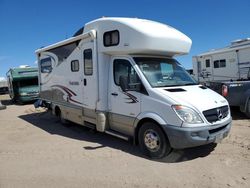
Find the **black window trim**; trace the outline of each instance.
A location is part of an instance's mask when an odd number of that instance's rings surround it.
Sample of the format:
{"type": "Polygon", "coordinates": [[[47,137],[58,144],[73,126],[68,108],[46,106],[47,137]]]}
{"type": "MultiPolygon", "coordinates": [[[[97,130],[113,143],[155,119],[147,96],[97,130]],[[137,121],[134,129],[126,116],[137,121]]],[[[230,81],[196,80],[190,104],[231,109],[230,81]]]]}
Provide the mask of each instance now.
{"type": "MultiPolygon", "coordinates": [[[[117,85],[115,78],[115,61],[118,60],[125,60],[130,64],[133,69],[134,69],[134,68],[130,61],[126,59],[118,58],[116,59],[114,59],[113,62],[113,81],[116,86],[120,87],[119,82],[117,85]]],[[[149,95],[144,85],[141,80],[141,78],[140,78],[138,73],[136,71],[135,69],[135,71],[140,80],[141,84],[141,89],[140,91],[136,91],[138,92],[145,95],[149,95]]]]}
{"type": "Polygon", "coordinates": [[[215,69],[220,68],[225,68],[226,66],[226,59],[217,59],[219,60],[215,60],[213,61],[213,65],[215,69]],[[218,63],[218,67],[215,66],[215,63],[218,63]],[[222,65],[222,61],[223,62],[225,66],[220,66],[222,65]]]}
{"type": "Polygon", "coordinates": [[[119,30],[110,30],[112,31],[108,31],[103,34],[103,45],[106,47],[110,47],[119,45],[120,41],[120,34],[119,30]],[[112,33],[114,32],[118,32],[118,42],[114,44],[112,44],[112,33]],[[110,36],[111,44],[109,45],[105,44],[105,36],[109,34],[110,36]]]}
{"type": "Polygon", "coordinates": [[[115,85],[120,87],[119,83],[116,83],[115,76],[115,63],[116,65],[115,61],[119,60],[123,60],[127,61],[132,67],[132,65],[129,60],[125,59],[121,59],[117,58],[119,59],[114,59],[113,62],[113,80],[115,84],[115,85]]]}
{"type": "Polygon", "coordinates": [[[40,59],[40,65],[41,73],[51,73],[52,71],[52,58],[51,57],[48,57],[40,59]],[[44,66],[43,64],[44,62],[48,62],[49,60],[50,64],[51,65],[48,65],[44,66]],[[49,70],[49,72],[44,71],[45,67],[46,67],[47,70],[49,70]]]}
{"type": "Polygon", "coordinates": [[[210,67],[210,63],[210,59],[207,59],[205,60],[206,68],[210,67]],[[209,66],[207,66],[208,64],[209,66]]]}
{"type": "Polygon", "coordinates": [[[93,52],[92,48],[87,48],[89,49],[85,49],[83,52],[83,54],[84,58],[83,56],[84,64],[84,75],[89,76],[93,75],[93,52]],[[87,74],[86,72],[85,59],[85,53],[87,51],[91,51],[91,58],[92,66],[92,70],[91,74],[87,74]]]}
{"type": "Polygon", "coordinates": [[[79,64],[79,60],[77,59],[73,60],[71,62],[71,71],[74,72],[79,72],[79,67],[80,69],[79,64]],[[73,65],[72,67],[73,63],[74,62],[78,62],[78,69],[77,70],[73,70],[73,65]]]}

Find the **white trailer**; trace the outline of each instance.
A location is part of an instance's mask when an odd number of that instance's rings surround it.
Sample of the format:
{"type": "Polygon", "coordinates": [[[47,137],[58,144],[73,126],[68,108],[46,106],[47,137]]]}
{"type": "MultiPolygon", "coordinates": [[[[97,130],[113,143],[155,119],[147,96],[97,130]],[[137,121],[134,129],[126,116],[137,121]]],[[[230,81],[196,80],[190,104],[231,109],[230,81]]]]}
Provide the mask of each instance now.
{"type": "Polygon", "coordinates": [[[66,120],[94,128],[98,131],[107,133],[127,140],[132,137],[134,142],[139,144],[142,151],[148,156],[154,158],[161,158],[168,154],[172,148],[182,148],[198,146],[217,141],[227,136],[231,126],[231,116],[227,101],[222,97],[211,90],[196,83],[185,70],[172,56],[189,53],[192,41],[185,35],[170,26],[153,21],[133,18],[101,18],[88,23],[71,38],[37,50],[41,105],[45,105],[64,122],[66,120]]]}
{"type": "Polygon", "coordinates": [[[245,39],[238,40],[231,42],[230,46],[220,49],[212,50],[208,52],[202,53],[193,57],[193,73],[196,79],[200,82],[205,82],[209,84],[209,82],[219,82],[231,80],[242,80],[249,79],[250,77],[250,37],[245,39]]]}

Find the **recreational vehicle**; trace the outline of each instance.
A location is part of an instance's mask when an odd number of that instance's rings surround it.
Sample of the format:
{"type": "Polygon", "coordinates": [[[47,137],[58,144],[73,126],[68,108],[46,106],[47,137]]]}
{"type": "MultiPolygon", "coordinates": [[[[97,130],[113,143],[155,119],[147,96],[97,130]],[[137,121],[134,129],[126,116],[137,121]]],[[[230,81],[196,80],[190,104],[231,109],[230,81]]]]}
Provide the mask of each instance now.
{"type": "Polygon", "coordinates": [[[148,20],[133,18],[100,18],[86,24],[71,38],[37,50],[36,53],[38,58],[40,99],[39,105],[46,106],[64,122],[68,120],[126,140],[133,139],[134,143],[138,144],[144,154],[152,158],[161,158],[165,156],[174,148],[184,148],[197,146],[219,141],[228,135],[231,125],[231,116],[227,101],[217,93],[197,83],[174,58],[174,56],[185,54],[189,52],[191,45],[191,41],[186,35],[167,25],[148,20]]]}
{"type": "Polygon", "coordinates": [[[7,78],[9,90],[9,95],[13,102],[23,103],[33,101],[38,99],[38,69],[27,66],[21,66],[17,68],[11,68],[7,73],[7,78]]]}
{"type": "Polygon", "coordinates": [[[205,84],[225,97],[228,101],[231,106],[236,106],[240,107],[240,110],[244,113],[250,118],[250,37],[245,39],[237,40],[232,42],[229,46],[221,49],[213,50],[198,55],[193,57],[193,73],[196,79],[200,82],[205,84]]]}
{"type": "Polygon", "coordinates": [[[250,79],[250,38],[245,39],[232,41],[230,46],[224,48],[213,50],[193,56],[193,73],[196,79],[200,82],[219,82],[231,80],[243,80],[250,79]]]}

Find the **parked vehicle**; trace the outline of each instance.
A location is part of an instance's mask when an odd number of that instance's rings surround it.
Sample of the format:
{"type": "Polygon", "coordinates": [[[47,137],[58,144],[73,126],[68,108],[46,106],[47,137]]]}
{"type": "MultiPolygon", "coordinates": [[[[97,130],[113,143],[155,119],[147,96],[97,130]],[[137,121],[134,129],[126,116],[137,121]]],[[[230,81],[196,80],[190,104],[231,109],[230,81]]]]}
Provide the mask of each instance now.
{"type": "Polygon", "coordinates": [[[188,53],[191,46],[191,41],[186,35],[167,25],[153,21],[133,18],[101,18],[88,23],[71,38],[37,50],[39,73],[40,105],[47,107],[64,122],[68,120],[126,140],[132,138],[136,144],[138,143],[143,153],[152,158],[161,158],[165,156],[174,148],[184,148],[197,146],[219,141],[228,135],[231,125],[231,116],[227,101],[217,93],[195,82],[180,64],[172,57],[188,53]]]}
{"type": "Polygon", "coordinates": [[[15,102],[23,103],[33,101],[38,99],[38,69],[33,67],[22,66],[18,68],[13,68],[8,71],[6,75],[7,75],[7,79],[8,83],[9,91],[10,98],[15,102]]]}
{"type": "Polygon", "coordinates": [[[5,80],[1,80],[0,83],[0,95],[7,94],[8,94],[8,88],[7,81],[5,80]]]}
{"type": "Polygon", "coordinates": [[[245,39],[233,41],[230,46],[224,48],[203,53],[193,57],[193,72],[196,79],[200,82],[205,84],[211,88],[225,97],[228,101],[231,106],[235,106],[240,107],[240,110],[244,113],[250,118],[250,38],[245,39]]]}

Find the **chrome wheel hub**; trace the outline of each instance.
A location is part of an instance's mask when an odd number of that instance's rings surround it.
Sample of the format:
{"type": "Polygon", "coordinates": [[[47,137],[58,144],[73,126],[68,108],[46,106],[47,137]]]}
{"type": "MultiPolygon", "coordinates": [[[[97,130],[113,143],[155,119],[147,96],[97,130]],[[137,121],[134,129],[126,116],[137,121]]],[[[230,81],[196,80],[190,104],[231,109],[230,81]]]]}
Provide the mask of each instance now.
{"type": "Polygon", "coordinates": [[[144,142],[147,148],[152,151],[157,151],[159,149],[160,145],[160,139],[158,133],[153,130],[147,130],[144,135],[144,142]]]}

